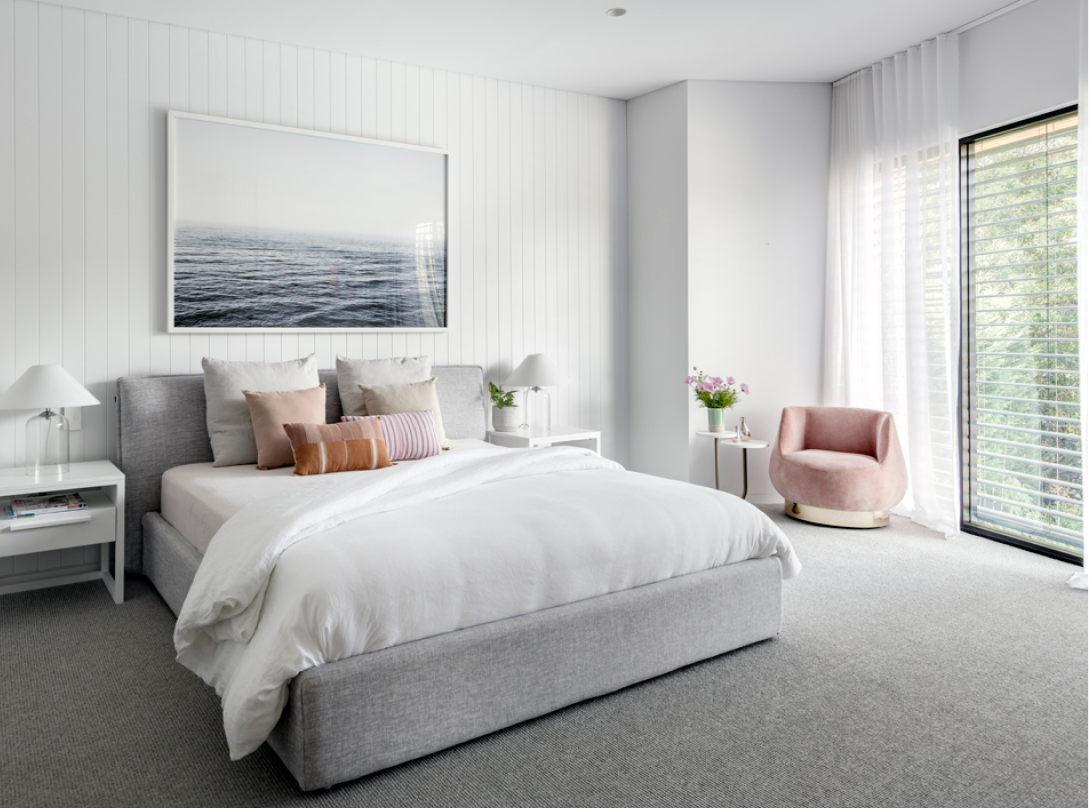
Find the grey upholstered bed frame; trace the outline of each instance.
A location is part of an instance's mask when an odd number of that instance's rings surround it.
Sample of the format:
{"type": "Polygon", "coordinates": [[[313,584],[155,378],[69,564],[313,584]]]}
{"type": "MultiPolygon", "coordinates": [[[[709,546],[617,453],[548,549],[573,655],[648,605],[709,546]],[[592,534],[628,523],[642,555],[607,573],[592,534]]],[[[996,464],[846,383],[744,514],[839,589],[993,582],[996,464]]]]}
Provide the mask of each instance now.
{"type": "MultiPolygon", "coordinates": [[[[268,741],[304,790],[328,787],[404,762],[776,635],[781,625],[781,568],[776,558],[747,561],[646,586],[396,646],[310,669],[294,678],[283,716],[268,741]]],[[[147,574],[175,615],[180,609],[202,558],[194,547],[159,515],[161,475],[172,466],[213,460],[205,423],[205,406],[202,376],[125,378],[119,380],[120,464],[126,475],[126,571],[147,574]]],[[[482,368],[473,366],[434,367],[445,428],[451,438],[485,437],[486,413],[482,368]]],[[[340,420],[335,371],[320,372],[328,390],[327,421],[340,420]]]]}

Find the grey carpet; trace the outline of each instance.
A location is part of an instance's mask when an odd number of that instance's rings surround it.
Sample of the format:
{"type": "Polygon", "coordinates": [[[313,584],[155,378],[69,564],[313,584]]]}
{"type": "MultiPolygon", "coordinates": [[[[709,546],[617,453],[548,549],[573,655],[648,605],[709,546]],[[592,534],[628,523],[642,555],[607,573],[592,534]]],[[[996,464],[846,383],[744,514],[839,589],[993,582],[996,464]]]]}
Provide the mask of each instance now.
{"type": "Polygon", "coordinates": [[[215,694],[172,660],[172,615],[144,579],[129,579],[127,603],[115,607],[99,583],[0,597],[0,806],[572,806],[828,806],[1021,806],[1067,808],[1087,805],[1087,595],[1064,587],[1072,566],[965,535],[948,541],[899,519],[884,531],[846,531],[804,525],[777,514],[806,567],[801,577],[785,583],[785,625],[780,637],[329,791],[303,795],[267,747],[237,764],[228,761],[215,694]]]}

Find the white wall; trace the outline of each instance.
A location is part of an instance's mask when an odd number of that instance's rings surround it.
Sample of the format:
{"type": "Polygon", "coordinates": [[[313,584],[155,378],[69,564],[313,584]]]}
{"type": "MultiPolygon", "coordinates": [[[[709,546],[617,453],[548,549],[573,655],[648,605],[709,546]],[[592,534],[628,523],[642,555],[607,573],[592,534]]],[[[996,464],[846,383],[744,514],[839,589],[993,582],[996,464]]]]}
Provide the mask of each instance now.
{"type": "MultiPolygon", "coordinates": [[[[783,406],[820,404],[823,354],[823,304],[830,136],[831,86],[827,84],[690,81],[688,85],[688,294],[689,363],[713,374],[748,382],[753,392],[726,415],[728,429],[744,415],[755,437],[773,440],[783,406]]],[[[707,429],[706,411],[689,404],[690,482],[714,486],[713,444],[693,433],[707,429]]],[[[769,450],[749,451],[749,496],[761,502],[778,498],[768,476],[769,450]]],[[[728,450],[721,459],[723,489],[740,493],[743,485],[738,453],[728,450]]]]}
{"type": "MultiPolygon", "coordinates": [[[[773,437],[783,405],[820,402],[831,87],[827,85],[688,81],[670,88],[672,104],[659,92],[629,101],[629,242],[632,255],[629,297],[632,328],[632,464],[636,469],[713,485],[712,445],[692,434],[706,425],[705,413],[686,397],[687,419],[680,415],[673,386],[693,363],[716,375],[731,374],[753,386],[752,395],[727,416],[732,423],[745,414],[755,435],[773,437]],[[687,164],[684,189],[680,189],[676,163],[681,147],[664,147],[679,140],[683,120],[687,164]],[[683,212],[689,222],[686,239],[677,237],[676,217],[683,212]],[[638,327],[656,312],[656,333],[641,333],[638,327]],[[680,442],[675,427],[678,418],[690,428],[680,442]],[[675,294],[684,285],[688,296],[681,311],[675,294]],[[676,356],[683,351],[689,357],[682,367],[676,356]]],[[[1007,123],[1077,101],[1080,0],[1038,0],[960,35],[960,130],[965,134],[1007,123]]],[[[767,475],[768,452],[750,452],[750,496],[763,502],[776,498],[767,475]]],[[[739,460],[730,452],[723,459],[723,488],[741,490],[739,460]]]]}
{"type": "MultiPolygon", "coordinates": [[[[732,376],[749,384],[754,392],[726,416],[731,426],[744,414],[756,436],[773,439],[783,405],[820,403],[831,85],[689,81],[629,101],[628,125],[631,364],[631,464],[633,469],[713,486],[713,443],[694,434],[707,428],[706,411],[698,407],[682,380],[695,365],[713,375],[732,376]]],[[[757,502],[777,499],[767,474],[768,451],[750,452],[750,494],[757,502]]],[[[722,459],[722,488],[742,492],[740,457],[729,450],[722,459]]]]}
{"type": "Polygon", "coordinates": [[[628,101],[628,172],[630,419],[630,468],[680,480],[688,479],[686,391],[681,382],[688,364],[688,204],[687,85],[680,83],[628,101]]]}
{"type": "Polygon", "coordinates": [[[1078,96],[1078,77],[1080,6],[1086,0],[1036,0],[1013,11],[965,32],[959,38],[960,62],[960,134],[967,135],[1032,116],[1042,111],[1076,103],[1078,96]]]}
{"type": "MultiPolygon", "coordinates": [[[[278,361],[317,352],[320,367],[332,367],[335,353],[364,357],[428,354],[439,364],[480,363],[490,379],[502,379],[527,352],[544,351],[555,359],[569,380],[553,394],[555,423],[602,428],[604,452],[625,463],[627,363],[625,102],[420,67],[141,21],[22,0],[0,0],[0,390],[34,363],[61,363],[105,404],[84,410],[84,431],[71,439],[73,460],[116,457],[116,414],[110,384],[122,375],[199,373],[201,357],[278,361]],[[450,152],[449,258],[451,331],[441,335],[168,335],[165,331],[165,113],[169,108],[445,148],[450,152]]],[[[30,412],[0,413],[0,469],[23,463],[23,425],[30,412]]],[[[0,575],[13,571],[9,559],[0,561],[0,575]]]]}

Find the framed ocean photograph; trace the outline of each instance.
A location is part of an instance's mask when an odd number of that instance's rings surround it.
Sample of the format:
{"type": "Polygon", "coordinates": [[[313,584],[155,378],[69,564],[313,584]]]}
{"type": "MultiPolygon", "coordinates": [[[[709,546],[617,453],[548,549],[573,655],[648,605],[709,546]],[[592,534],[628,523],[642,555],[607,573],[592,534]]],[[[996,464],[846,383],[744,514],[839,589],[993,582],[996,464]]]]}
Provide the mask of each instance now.
{"type": "Polygon", "coordinates": [[[179,112],[168,112],[168,330],[172,332],[433,332],[447,329],[447,154],[441,150],[179,112]]]}

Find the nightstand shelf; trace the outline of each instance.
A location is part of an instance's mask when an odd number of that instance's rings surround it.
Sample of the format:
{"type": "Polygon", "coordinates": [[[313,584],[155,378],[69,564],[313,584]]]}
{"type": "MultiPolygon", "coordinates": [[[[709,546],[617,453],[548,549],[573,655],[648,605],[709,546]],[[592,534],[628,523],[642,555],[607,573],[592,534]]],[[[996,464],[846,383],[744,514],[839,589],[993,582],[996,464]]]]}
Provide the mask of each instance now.
{"type": "Polygon", "coordinates": [[[494,444],[511,448],[535,448],[551,446],[558,444],[573,444],[589,448],[600,454],[601,431],[572,427],[557,427],[550,430],[535,428],[521,429],[511,432],[488,431],[487,436],[488,441],[494,444]]]}
{"type": "Polygon", "coordinates": [[[124,599],[124,474],[107,460],[71,464],[71,470],[62,476],[34,477],[25,474],[22,468],[0,473],[0,507],[6,507],[13,499],[44,494],[79,492],[87,504],[87,509],[54,515],[37,516],[19,520],[0,519],[0,557],[46,552],[96,544],[100,546],[100,567],[98,571],[52,577],[42,580],[0,586],[0,594],[16,592],[93,580],[103,580],[117,604],[124,599]],[[110,566],[110,547],[115,547],[112,572],[110,566]]]}

